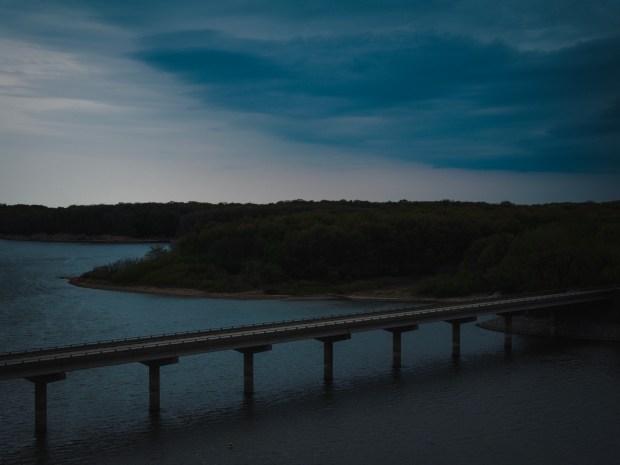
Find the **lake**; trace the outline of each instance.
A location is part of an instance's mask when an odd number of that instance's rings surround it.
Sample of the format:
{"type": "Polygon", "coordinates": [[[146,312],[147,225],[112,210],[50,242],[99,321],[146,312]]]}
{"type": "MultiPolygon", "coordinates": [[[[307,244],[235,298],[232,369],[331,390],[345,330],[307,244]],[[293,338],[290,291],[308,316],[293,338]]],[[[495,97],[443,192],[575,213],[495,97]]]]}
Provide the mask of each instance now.
{"type": "MultiPolygon", "coordinates": [[[[148,368],[138,363],[66,373],[68,379],[48,385],[48,433],[44,439],[34,436],[34,385],[26,380],[0,381],[0,463],[13,464],[401,464],[610,464],[620,456],[620,345],[616,343],[572,342],[513,335],[513,351],[508,355],[503,352],[503,335],[468,324],[461,327],[461,359],[451,359],[451,326],[435,322],[403,335],[401,371],[391,370],[391,334],[385,331],[358,333],[334,346],[334,382],[330,387],[323,384],[323,344],[314,340],[274,345],[272,351],[255,355],[255,394],[250,400],[243,395],[243,355],[233,351],[182,357],[178,364],[161,368],[161,412],[157,418],[148,413],[148,368]]],[[[0,352],[58,345],[393,307],[391,302],[309,301],[254,301],[158,296],[78,288],[61,279],[115,260],[143,256],[150,244],[85,244],[0,241],[0,352]]]]}

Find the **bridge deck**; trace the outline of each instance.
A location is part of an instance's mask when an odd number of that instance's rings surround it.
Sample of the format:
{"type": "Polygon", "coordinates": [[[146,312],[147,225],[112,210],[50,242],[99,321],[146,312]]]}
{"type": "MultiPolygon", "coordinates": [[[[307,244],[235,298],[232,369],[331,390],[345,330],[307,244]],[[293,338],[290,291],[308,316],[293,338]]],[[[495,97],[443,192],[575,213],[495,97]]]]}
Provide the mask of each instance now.
{"type": "Polygon", "coordinates": [[[460,304],[442,305],[420,308],[404,308],[261,324],[255,325],[168,334],[130,339],[108,341],[0,354],[0,380],[40,376],[110,365],[149,361],[202,353],[234,349],[239,350],[298,340],[335,337],[356,332],[404,327],[438,321],[456,321],[491,314],[500,314],[589,302],[608,300],[612,298],[614,288],[607,288],[478,301],[460,304]]]}

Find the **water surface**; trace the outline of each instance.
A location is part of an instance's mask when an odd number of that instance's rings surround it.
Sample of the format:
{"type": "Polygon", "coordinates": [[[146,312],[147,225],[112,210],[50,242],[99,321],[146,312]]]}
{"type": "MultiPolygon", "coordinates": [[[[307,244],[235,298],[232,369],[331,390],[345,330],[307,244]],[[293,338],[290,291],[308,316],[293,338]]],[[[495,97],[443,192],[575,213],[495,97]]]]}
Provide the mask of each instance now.
{"type": "MultiPolygon", "coordinates": [[[[506,464],[541,463],[552,464],[613,463],[619,455],[620,351],[617,344],[570,342],[515,336],[511,355],[503,353],[503,335],[481,329],[472,324],[462,326],[462,358],[456,362],[450,358],[450,325],[435,322],[403,335],[403,367],[397,374],[391,370],[391,334],[381,331],[354,334],[352,339],[335,344],[335,382],[329,387],[322,382],[322,345],[315,340],[275,345],[272,351],[255,355],[255,395],[249,400],[243,394],[242,355],[234,351],[183,357],[178,364],[162,368],[161,414],[155,419],[148,412],[148,369],[138,363],[67,373],[67,380],[48,385],[48,433],[44,440],[34,436],[33,385],[25,380],[0,381],[0,463],[101,464],[195,464],[372,464],[445,463],[506,464]]],[[[332,301],[249,301],[155,296],[77,288],[60,279],[117,259],[142,256],[151,245],[62,244],[0,241],[0,347],[1,351],[314,316],[390,307],[391,303],[332,301]]]]}

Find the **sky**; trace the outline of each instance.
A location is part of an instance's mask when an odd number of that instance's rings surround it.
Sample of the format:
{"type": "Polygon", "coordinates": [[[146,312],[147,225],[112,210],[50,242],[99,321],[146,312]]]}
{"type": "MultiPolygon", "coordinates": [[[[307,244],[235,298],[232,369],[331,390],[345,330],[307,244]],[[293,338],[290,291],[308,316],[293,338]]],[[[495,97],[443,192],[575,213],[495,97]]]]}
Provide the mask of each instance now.
{"type": "Polygon", "coordinates": [[[60,206],[107,203],[188,201],[265,203],[283,200],[443,200],[531,203],[620,200],[620,3],[616,0],[317,0],[309,1],[285,0],[0,0],[0,203],[60,206]]]}

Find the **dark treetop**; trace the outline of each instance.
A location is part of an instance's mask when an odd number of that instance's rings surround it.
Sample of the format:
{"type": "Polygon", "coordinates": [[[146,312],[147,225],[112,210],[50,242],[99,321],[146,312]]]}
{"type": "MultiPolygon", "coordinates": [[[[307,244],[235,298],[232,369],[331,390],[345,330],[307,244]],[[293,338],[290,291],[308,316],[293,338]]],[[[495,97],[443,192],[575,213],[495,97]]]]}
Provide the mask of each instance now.
{"type": "Polygon", "coordinates": [[[26,235],[41,234],[45,237],[115,235],[135,239],[165,238],[174,241],[170,250],[155,245],[145,258],[104,265],[84,274],[83,278],[116,285],[191,288],[214,292],[236,292],[258,290],[269,294],[280,293],[294,294],[323,292],[344,293],[380,287],[399,287],[408,294],[444,296],[494,291],[508,292],[620,283],[620,202],[534,205],[495,204],[443,201],[439,202],[287,201],[267,205],[186,203],[97,205],[56,208],[0,205],[0,234],[26,235]]]}

